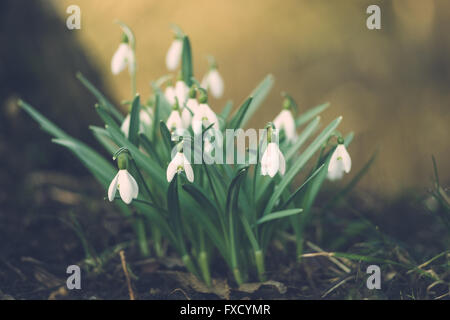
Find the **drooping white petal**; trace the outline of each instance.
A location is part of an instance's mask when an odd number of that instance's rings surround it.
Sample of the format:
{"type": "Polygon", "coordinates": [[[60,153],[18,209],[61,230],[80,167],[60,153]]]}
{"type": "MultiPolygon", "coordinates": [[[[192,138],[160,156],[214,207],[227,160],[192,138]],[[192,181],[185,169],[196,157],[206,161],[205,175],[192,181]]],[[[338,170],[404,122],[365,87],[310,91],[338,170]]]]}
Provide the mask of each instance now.
{"type": "Polygon", "coordinates": [[[215,130],[219,130],[219,122],[216,113],[208,106],[210,105],[205,104],[204,109],[204,113],[207,119],[208,119],[208,124],[206,125],[211,125],[209,124],[214,123],[213,127],[215,130]]]}
{"type": "Polygon", "coordinates": [[[279,171],[281,175],[283,175],[285,174],[286,166],[284,155],[282,153],[278,147],[279,161],[279,171]]]}
{"type": "Polygon", "coordinates": [[[344,175],[344,171],[337,167],[336,167],[332,170],[327,172],[327,177],[330,181],[334,181],[337,180],[342,179],[343,175],[344,175]]]}
{"type": "Polygon", "coordinates": [[[203,77],[201,83],[201,87],[204,89],[208,90],[209,86],[209,72],[207,72],[203,77]]]}
{"type": "Polygon", "coordinates": [[[171,182],[174,176],[177,171],[178,165],[172,160],[169,164],[167,169],[166,172],[166,177],[168,182],[171,182]]]}
{"type": "Polygon", "coordinates": [[[176,83],[175,88],[175,92],[180,108],[183,108],[188,96],[189,89],[185,82],[181,80],[178,80],[176,83]]]}
{"type": "Polygon", "coordinates": [[[132,188],[132,198],[135,199],[138,197],[139,191],[139,187],[136,181],[132,175],[127,172],[129,178],[131,182],[132,188]]]}
{"type": "Polygon", "coordinates": [[[351,168],[351,159],[345,147],[343,144],[339,144],[336,148],[331,157],[328,168],[327,178],[332,181],[337,180],[343,178],[344,172],[349,173],[351,168]]]}
{"type": "Polygon", "coordinates": [[[192,117],[190,112],[187,108],[183,108],[181,117],[182,119],[183,126],[184,128],[188,128],[191,122],[192,117]]]}
{"type": "Polygon", "coordinates": [[[202,130],[202,118],[200,112],[198,112],[193,116],[192,121],[192,123],[191,123],[194,134],[200,134],[202,130]]]}
{"type": "Polygon", "coordinates": [[[217,69],[213,69],[209,71],[207,78],[208,87],[211,93],[215,98],[219,98],[222,97],[224,90],[224,82],[220,74],[217,69]]]}
{"type": "Polygon", "coordinates": [[[193,113],[194,114],[198,111],[199,107],[199,104],[197,100],[193,98],[189,98],[186,104],[187,106],[193,113]]]}
{"type": "Polygon", "coordinates": [[[111,203],[114,199],[117,190],[118,182],[118,178],[119,174],[118,172],[111,182],[109,187],[108,190],[108,198],[111,203]]]}
{"type": "Polygon", "coordinates": [[[188,181],[190,181],[192,184],[194,180],[194,175],[192,167],[190,163],[184,154],[183,155],[183,159],[184,163],[183,164],[183,168],[186,174],[188,181]]]}
{"type": "Polygon", "coordinates": [[[173,86],[169,86],[167,87],[166,88],[164,94],[167,101],[168,101],[171,106],[175,104],[175,96],[176,98],[175,90],[173,86]]]}
{"type": "Polygon", "coordinates": [[[129,45],[128,46],[128,50],[126,58],[130,75],[135,73],[135,59],[133,51],[129,45]]]}
{"type": "Polygon", "coordinates": [[[119,170],[118,177],[118,187],[121,198],[126,204],[130,204],[133,198],[134,193],[135,195],[135,191],[133,188],[133,183],[131,179],[132,178],[131,176],[126,169],[121,169],[123,170],[119,170]]]}
{"type": "Polygon", "coordinates": [[[268,151],[267,149],[268,156],[266,160],[268,164],[267,170],[270,177],[274,177],[276,174],[279,168],[279,161],[278,148],[276,144],[271,142],[268,146],[268,151]]]}
{"type": "Polygon", "coordinates": [[[121,43],[116,51],[113,56],[111,62],[111,69],[112,73],[116,75],[117,74],[124,70],[127,65],[128,58],[129,52],[129,45],[125,43],[121,43]]]}
{"type": "Polygon", "coordinates": [[[273,121],[274,125],[279,131],[284,130],[286,137],[288,141],[292,141],[295,140],[296,136],[295,120],[294,119],[291,111],[285,109],[280,112],[280,113],[273,121]]]}
{"type": "Polygon", "coordinates": [[[192,127],[195,134],[199,134],[200,133],[202,128],[202,124],[206,127],[212,124],[214,122],[213,127],[215,130],[219,130],[219,122],[217,116],[214,112],[208,105],[209,104],[200,104],[198,108],[198,110],[194,115],[194,116],[192,120],[192,127]]]}
{"type": "Polygon", "coordinates": [[[186,107],[183,108],[182,115],[182,119],[184,128],[189,128],[190,125],[194,114],[198,111],[199,106],[197,100],[194,98],[189,98],[186,103],[186,107]]]}
{"type": "Polygon", "coordinates": [[[280,160],[278,144],[272,142],[270,143],[269,143],[262,157],[261,162],[261,167],[265,169],[260,172],[264,175],[268,174],[271,178],[275,176],[275,175],[279,169],[280,165],[280,160]]]}
{"type": "Polygon", "coordinates": [[[183,42],[179,39],[175,39],[171,44],[168,51],[166,55],[166,63],[167,69],[171,71],[175,70],[178,66],[180,62],[182,53],[183,42]]]}
{"type": "Polygon", "coordinates": [[[344,170],[347,173],[349,173],[351,169],[351,158],[344,144],[340,144],[337,148],[340,148],[339,153],[339,154],[342,159],[344,170]]]}
{"type": "Polygon", "coordinates": [[[192,167],[190,163],[186,157],[182,152],[177,152],[170,163],[169,164],[166,173],[167,178],[168,182],[171,182],[176,173],[178,172],[180,168],[184,171],[185,171],[188,181],[193,182],[194,180],[194,175],[192,167]]]}
{"type": "Polygon", "coordinates": [[[261,159],[261,175],[265,176],[266,174],[267,176],[267,166],[263,162],[261,159]]]}
{"type": "Polygon", "coordinates": [[[180,114],[181,113],[177,110],[173,110],[170,115],[166,123],[167,126],[170,131],[172,132],[175,130],[180,131],[178,130],[183,129],[183,123],[180,114]]]}
{"type": "Polygon", "coordinates": [[[171,182],[174,176],[177,172],[179,167],[182,166],[183,166],[184,162],[183,154],[179,152],[178,151],[171,161],[168,166],[166,172],[167,181],[170,182],[171,182]]]}

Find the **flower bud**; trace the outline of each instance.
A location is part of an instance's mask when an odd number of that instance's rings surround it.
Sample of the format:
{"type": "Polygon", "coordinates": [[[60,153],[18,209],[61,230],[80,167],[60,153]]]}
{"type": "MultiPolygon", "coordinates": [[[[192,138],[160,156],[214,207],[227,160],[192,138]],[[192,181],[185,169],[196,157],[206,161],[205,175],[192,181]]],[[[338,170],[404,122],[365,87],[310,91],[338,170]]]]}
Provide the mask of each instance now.
{"type": "Polygon", "coordinates": [[[200,104],[206,104],[208,100],[208,95],[205,89],[201,88],[199,88],[200,96],[199,94],[199,99],[198,99],[200,104]]]}
{"type": "Polygon", "coordinates": [[[189,90],[189,98],[194,99],[196,98],[196,89],[195,85],[192,85],[190,89],[189,90]]]}
{"type": "Polygon", "coordinates": [[[283,101],[283,109],[289,110],[292,107],[291,100],[287,98],[286,97],[283,101]]]}
{"type": "Polygon", "coordinates": [[[128,167],[128,155],[124,153],[120,153],[118,157],[117,158],[117,163],[119,170],[126,170],[128,167]]]}

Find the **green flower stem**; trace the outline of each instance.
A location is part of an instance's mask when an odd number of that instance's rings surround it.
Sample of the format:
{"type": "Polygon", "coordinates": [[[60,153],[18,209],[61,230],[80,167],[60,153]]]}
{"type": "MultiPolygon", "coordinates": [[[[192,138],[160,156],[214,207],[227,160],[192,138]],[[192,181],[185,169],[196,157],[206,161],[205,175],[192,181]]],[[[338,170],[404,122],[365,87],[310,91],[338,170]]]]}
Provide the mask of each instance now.
{"type": "Polygon", "coordinates": [[[260,281],[265,281],[265,273],[264,256],[262,250],[256,250],[255,252],[254,250],[255,260],[255,261],[258,273],[258,277],[260,281]]]}
{"type": "Polygon", "coordinates": [[[240,271],[236,266],[234,269],[233,267],[233,273],[235,280],[239,286],[243,283],[240,271]]]}
{"type": "Polygon", "coordinates": [[[156,252],[157,257],[163,257],[164,255],[164,251],[162,245],[162,239],[160,229],[155,226],[153,224],[151,228],[152,232],[152,237],[154,244],[155,254],[156,252]]]}
{"type": "Polygon", "coordinates": [[[201,251],[199,255],[199,264],[202,274],[203,279],[208,287],[212,286],[211,285],[211,278],[210,273],[208,260],[206,251],[201,251]]]}
{"type": "Polygon", "coordinates": [[[199,226],[198,230],[199,236],[199,243],[200,248],[198,258],[198,262],[203,279],[207,285],[207,286],[211,286],[211,279],[208,258],[205,245],[205,237],[204,230],[199,226]]]}
{"type": "Polygon", "coordinates": [[[230,247],[231,263],[233,270],[233,274],[238,285],[241,285],[243,281],[242,280],[241,273],[238,267],[237,258],[237,253],[235,241],[235,232],[234,228],[233,215],[231,211],[229,214],[229,229],[230,247]]]}
{"type": "Polygon", "coordinates": [[[145,227],[145,221],[141,218],[143,217],[138,217],[136,220],[136,225],[138,240],[140,250],[143,257],[148,257],[150,252],[149,251],[145,227]]]}
{"type": "Polygon", "coordinates": [[[190,272],[198,277],[198,274],[195,266],[189,254],[185,253],[182,257],[182,260],[184,264],[188,270],[190,272]]]}
{"type": "MultiPolygon", "coordinates": [[[[145,257],[149,255],[149,251],[145,227],[145,222],[141,217],[137,219],[137,223],[138,237],[142,255],[145,257]]],[[[130,156],[131,161],[133,164],[140,179],[153,203],[156,203],[154,198],[149,188],[146,183],[144,178],[137,165],[134,159],[130,156]]]]}

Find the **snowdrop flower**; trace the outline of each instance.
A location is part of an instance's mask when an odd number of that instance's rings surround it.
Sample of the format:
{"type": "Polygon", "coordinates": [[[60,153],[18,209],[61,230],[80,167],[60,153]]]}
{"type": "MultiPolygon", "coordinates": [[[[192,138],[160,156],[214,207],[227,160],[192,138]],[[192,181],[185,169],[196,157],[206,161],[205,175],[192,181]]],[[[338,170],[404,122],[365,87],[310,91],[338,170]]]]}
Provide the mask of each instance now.
{"type": "Polygon", "coordinates": [[[338,140],[338,145],[332,155],[329,163],[328,170],[327,178],[332,181],[334,181],[342,178],[344,173],[349,173],[351,169],[351,159],[349,153],[348,153],[344,144],[344,140],[340,137],[338,140]]]}
{"type": "Polygon", "coordinates": [[[296,136],[296,132],[295,121],[292,114],[291,110],[285,109],[280,112],[280,113],[273,121],[273,122],[275,126],[279,131],[284,130],[286,137],[287,141],[291,142],[295,140],[296,136]]]}
{"type": "Polygon", "coordinates": [[[180,62],[181,58],[183,45],[183,41],[181,39],[177,38],[173,40],[173,41],[169,48],[169,49],[166,55],[166,63],[167,69],[171,71],[175,70],[178,66],[180,62]]]}
{"type": "Polygon", "coordinates": [[[122,42],[114,54],[111,61],[111,70],[114,75],[116,75],[123,71],[127,66],[131,75],[134,73],[134,53],[131,47],[128,43],[128,40],[125,36],[122,42]]]}
{"type": "Polygon", "coordinates": [[[195,114],[198,110],[199,106],[198,102],[196,98],[196,89],[193,85],[189,91],[189,97],[184,108],[182,110],[182,119],[184,128],[188,128],[191,124],[192,116],[192,114],[195,114]]]}
{"type": "Polygon", "coordinates": [[[171,114],[170,114],[168,119],[166,122],[166,124],[168,128],[171,133],[175,133],[179,136],[182,136],[184,131],[184,127],[180,112],[179,105],[178,107],[177,99],[172,110],[171,114]]]}
{"type": "Polygon", "coordinates": [[[180,151],[178,151],[175,156],[169,164],[167,168],[166,177],[167,175],[167,182],[171,182],[175,174],[180,172],[183,171],[185,172],[188,180],[192,183],[194,180],[194,175],[192,167],[190,163],[184,154],[180,151]]]}
{"type": "Polygon", "coordinates": [[[286,168],[285,159],[279,148],[277,144],[271,141],[268,145],[262,157],[261,162],[261,175],[269,175],[272,179],[278,171],[283,176],[286,168]]]}
{"type": "Polygon", "coordinates": [[[212,95],[216,98],[221,98],[224,92],[224,82],[220,74],[217,69],[212,69],[208,71],[208,72],[204,77],[202,81],[202,87],[210,91],[212,95]]]}
{"type": "Polygon", "coordinates": [[[118,163],[119,171],[113,179],[109,187],[108,192],[108,198],[111,203],[114,199],[118,188],[121,199],[127,204],[130,204],[132,200],[138,198],[139,189],[138,185],[136,181],[133,177],[127,170],[128,164],[128,159],[126,154],[120,154],[118,158],[118,163]]]}
{"type": "MultiPolygon", "coordinates": [[[[145,110],[140,110],[140,115],[139,113],[140,120],[139,133],[144,133],[148,127],[149,128],[152,124],[152,119],[150,114],[145,110]]],[[[121,130],[125,135],[127,138],[128,136],[130,124],[130,114],[128,114],[124,120],[121,126],[121,130]]]]}
{"type": "Polygon", "coordinates": [[[287,141],[290,142],[294,141],[296,138],[296,127],[294,118],[291,110],[294,103],[291,97],[286,96],[283,103],[283,109],[277,117],[272,121],[278,131],[284,130],[286,137],[287,141]]]}
{"type": "Polygon", "coordinates": [[[169,82],[164,92],[164,96],[171,106],[175,104],[175,98],[176,96],[175,89],[172,84],[173,83],[169,82]]]}
{"type": "Polygon", "coordinates": [[[217,69],[217,65],[215,60],[213,56],[209,56],[209,63],[210,65],[209,70],[203,78],[202,81],[202,87],[210,91],[212,95],[216,98],[221,98],[223,94],[224,90],[224,82],[220,74],[217,69]]]}
{"type": "Polygon", "coordinates": [[[202,130],[202,123],[206,127],[213,123],[213,127],[215,130],[219,130],[219,124],[217,116],[207,103],[207,95],[204,89],[200,88],[199,90],[201,93],[199,100],[199,105],[196,112],[194,114],[192,121],[192,128],[195,134],[200,134],[202,130]]]}
{"type": "Polygon", "coordinates": [[[180,80],[177,80],[175,87],[175,94],[177,98],[181,108],[183,108],[188,96],[189,89],[185,82],[183,80],[179,79],[180,80]]]}
{"type": "Polygon", "coordinates": [[[279,148],[278,144],[272,141],[273,128],[271,124],[267,129],[267,136],[268,144],[266,150],[265,150],[261,159],[261,176],[269,175],[272,179],[278,171],[282,175],[284,175],[286,168],[285,158],[279,148]]]}

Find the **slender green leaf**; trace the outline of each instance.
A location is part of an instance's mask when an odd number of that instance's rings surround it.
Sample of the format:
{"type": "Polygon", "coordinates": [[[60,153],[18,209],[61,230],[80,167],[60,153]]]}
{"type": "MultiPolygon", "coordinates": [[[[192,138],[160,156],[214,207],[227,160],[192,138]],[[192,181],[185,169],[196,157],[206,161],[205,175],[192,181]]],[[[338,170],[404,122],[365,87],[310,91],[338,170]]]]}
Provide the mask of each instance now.
{"type": "Polygon", "coordinates": [[[182,68],[181,66],[182,77],[183,81],[187,84],[188,87],[191,87],[192,83],[193,72],[192,55],[190,42],[188,36],[184,36],[183,39],[182,60],[182,68]]]}
{"type": "Polygon", "coordinates": [[[132,106],[130,116],[130,125],[129,127],[128,138],[133,145],[139,146],[139,135],[138,137],[140,126],[140,98],[138,94],[134,97],[132,104],[132,106]]]}
{"type": "Polygon", "coordinates": [[[120,130],[120,128],[117,122],[113,119],[108,111],[102,105],[96,104],[95,107],[96,111],[104,122],[106,124],[110,126],[114,127],[118,130],[120,130]]]}
{"type": "Polygon", "coordinates": [[[231,100],[228,100],[226,104],[222,110],[220,114],[221,117],[225,120],[227,119],[230,114],[232,110],[233,104],[231,100]]]}
{"type": "Polygon", "coordinates": [[[100,104],[107,108],[110,113],[121,123],[123,122],[124,118],[124,117],[120,112],[98,89],[88,80],[79,72],[77,72],[76,76],[80,81],[97,99],[100,104]]]}
{"type": "Polygon", "coordinates": [[[32,106],[21,100],[19,100],[18,105],[26,111],[35,121],[39,123],[42,129],[51,135],[57,138],[66,139],[70,138],[70,136],[65,133],[65,132],[55,125],[50,121],[34,108],[32,106]]]}
{"type": "Polygon", "coordinates": [[[249,96],[253,98],[252,102],[241,123],[241,127],[245,127],[245,126],[250,119],[258,109],[270,91],[274,83],[274,77],[270,74],[265,77],[265,78],[253,91],[249,96]]]}
{"type": "Polygon", "coordinates": [[[53,139],[52,141],[57,144],[64,146],[71,150],[82,162],[104,187],[107,188],[117,171],[113,166],[96,152],[91,149],[85,145],[79,142],[74,139],[53,139]]]}
{"type": "Polygon", "coordinates": [[[114,154],[118,147],[115,143],[111,138],[108,132],[103,128],[95,126],[89,126],[90,130],[92,130],[95,137],[100,143],[110,154],[114,154]]]}
{"type": "Polygon", "coordinates": [[[295,198],[299,193],[320,171],[324,166],[326,164],[323,164],[311,174],[301,186],[297,188],[295,192],[293,192],[290,196],[285,202],[282,206],[282,208],[286,208],[295,198]]]}
{"type": "Polygon", "coordinates": [[[160,121],[160,130],[165,147],[169,154],[169,156],[172,150],[172,145],[171,134],[164,121],[160,121]]]}
{"type": "Polygon", "coordinates": [[[330,104],[328,102],[323,104],[322,104],[312,108],[303,113],[297,118],[295,122],[297,127],[298,127],[309,121],[311,119],[318,115],[323,111],[328,108],[330,104]]]}
{"type": "Polygon", "coordinates": [[[286,153],[285,158],[288,162],[291,159],[311,135],[313,133],[314,133],[320,121],[320,117],[318,116],[308,124],[308,125],[301,133],[296,139],[294,143],[288,150],[286,153]]]}
{"type": "Polygon", "coordinates": [[[299,208],[297,209],[288,209],[275,212],[268,214],[259,219],[256,223],[256,224],[260,224],[271,221],[277,219],[283,218],[289,216],[295,215],[303,211],[303,209],[299,208]]]}
{"type": "Polygon", "coordinates": [[[232,129],[236,129],[241,127],[243,121],[246,114],[249,109],[250,106],[253,99],[252,97],[248,97],[244,102],[238,110],[230,121],[228,128],[232,129]]]}

